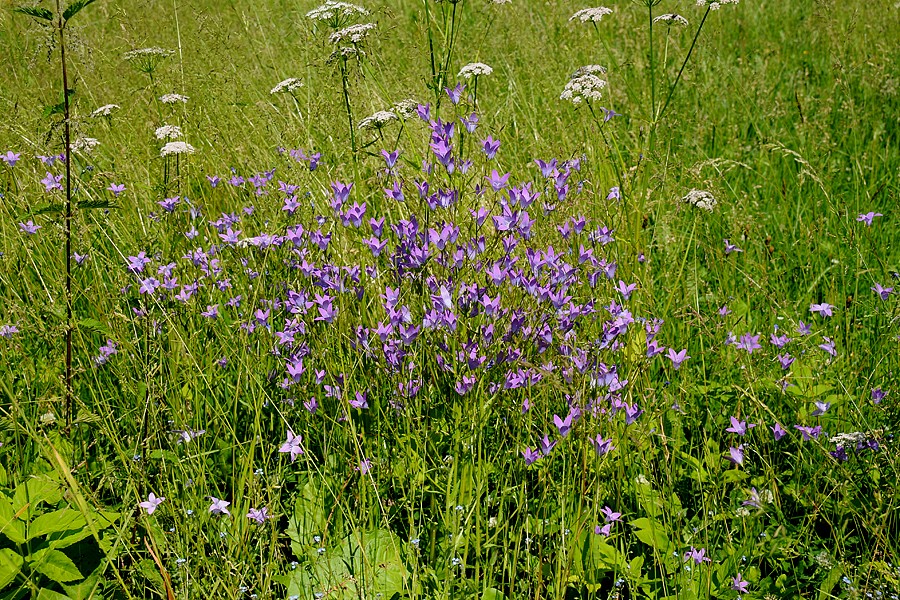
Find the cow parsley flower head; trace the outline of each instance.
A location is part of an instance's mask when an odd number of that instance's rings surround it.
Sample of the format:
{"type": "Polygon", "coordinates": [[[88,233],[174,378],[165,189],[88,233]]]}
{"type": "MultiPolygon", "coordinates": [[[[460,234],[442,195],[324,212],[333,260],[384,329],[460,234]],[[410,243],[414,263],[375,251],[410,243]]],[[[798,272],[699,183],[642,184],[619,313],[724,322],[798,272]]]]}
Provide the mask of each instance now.
{"type": "Polygon", "coordinates": [[[343,22],[357,15],[364,16],[369,14],[368,10],[360,6],[345,2],[331,0],[327,0],[324,4],[308,12],[305,16],[313,20],[325,22],[336,28],[343,22]]]}
{"type": "Polygon", "coordinates": [[[603,17],[612,13],[612,9],[601,6],[599,7],[582,9],[578,11],[569,18],[570,21],[578,20],[583,23],[592,22],[600,22],[603,17]]]}
{"type": "Polygon", "coordinates": [[[97,139],[88,137],[80,137],[73,141],[70,146],[72,151],[79,152],[89,153],[101,143],[97,139]]]}
{"type": "Polygon", "coordinates": [[[391,111],[403,119],[409,119],[415,117],[419,102],[413,99],[404,99],[394,104],[391,111]]]}
{"type": "Polygon", "coordinates": [[[559,99],[571,102],[575,105],[578,105],[585,101],[589,102],[601,100],[603,96],[602,92],[607,85],[606,81],[595,74],[590,72],[583,72],[579,68],[566,84],[564,89],[559,99]]]}
{"type": "Polygon", "coordinates": [[[151,58],[162,59],[173,55],[174,51],[157,47],[149,47],[129,51],[124,54],[124,58],[129,61],[140,60],[151,58]]]}
{"type": "Polygon", "coordinates": [[[490,75],[493,71],[492,67],[486,64],[478,62],[470,63],[462,67],[458,75],[459,78],[464,79],[486,75],[490,75]]]}
{"type": "Polygon", "coordinates": [[[102,116],[110,116],[113,111],[119,109],[119,105],[113,104],[107,104],[96,109],[90,113],[90,117],[94,118],[102,116]]]}
{"type": "Polygon", "coordinates": [[[672,26],[670,25],[688,26],[689,22],[683,16],[676,14],[671,13],[660,15],[653,19],[653,23],[663,23],[672,26]]]}
{"type": "Polygon", "coordinates": [[[164,125],[155,130],[155,137],[159,140],[177,140],[182,136],[182,132],[180,126],[164,125]]]}
{"type": "Polygon", "coordinates": [[[183,103],[187,103],[189,97],[179,94],[173,93],[162,95],[159,99],[163,104],[175,104],[179,102],[183,103]]]}
{"type": "Polygon", "coordinates": [[[170,155],[193,154],[195,151],[194,147],[187,143],[182,141],[173,141],[164,145],[160,151],[160,156],[165,157],[170,155]]]}
{"type": "Polygon", "coordinates": [[[691,205],[706,211],[712,212],[717,204],[715,197],[710,192],[702,190],[693,189],[681,200],[684,202],[691,205]]]}
{"type": "Polygon", "coordinates": [[[292,93],[300,89],[304,84],[299,78],[288,78],[278,83],[271,89],[270,94],[285,93],[292,93]]]}
{"type": "Polygon", "coordinates": [[[703,8],[707,8],[710,10],[717,10],[724,4],[738,4],[739,0],[697,0],[697,6],[703,8]]]}
{"type": "Polygon", "coordinates": [[[366,23],[364,24],[357,24],[346,27],[335,32],[330,37],[330,42],[336,45],[348,42],[354,44],[359,44],[363,42],[368,35],[370,31],[376,27],[376,23],[366,23]]]}
{"type": "Polygon", "coordinates": [[[380,129],[390,122],[398,119],[397,115],[391,111],[379,111],[361,120],[358,125],[359,129],[367,130],[380,129]]]}

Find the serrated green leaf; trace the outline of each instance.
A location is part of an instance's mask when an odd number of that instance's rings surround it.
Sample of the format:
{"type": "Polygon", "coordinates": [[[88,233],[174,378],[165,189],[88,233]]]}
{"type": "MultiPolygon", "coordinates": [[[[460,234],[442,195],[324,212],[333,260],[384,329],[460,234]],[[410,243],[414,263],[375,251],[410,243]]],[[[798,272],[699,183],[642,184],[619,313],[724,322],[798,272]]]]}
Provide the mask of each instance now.
{"type": "Polygon", "coordinates": [[[53,15],[51,11],[45,8],[35,7],[15,7],[13,10],[18,13],[33,17],[34,18],[44,20],[49,22],[53,20],[53,15]]]}
{"type": "Polygon", "coordinates": [[[43,536],[48,534],[80,529],[87,525],[84,517],[77,511],[67,507],[62,509],[40,515],[33,520],[29,525],[27,539],[31,540],[37,537],[43,536]]]}
{"type": "Polygon", "coordinates": [[[13,581],[24,563],[24,558],[11,549],[0,549],[0,589],[4,588],[13,581]]]}
{"type": "Polygon", "coordinates": [[[54,115],[59,114],[63,114],[65,111],[65,102],[60,102],[60,103],[45,106],[42,114],[44,118],[47,118],[54,115]]]}
{"type": "Polygon", "coordinates": [[[44,205],[32,211],[33,215],[49,214],[56,213],[60,213],[65,210],[65,206],[60,203],[55,203],[51,204],[44,205]]]}
{"type": "Polygon", "coordinates": [[[68,21],[70,19],[74,16],[84,8],[97,0],[76,0],[65,9],[63,16],[64,21],[68,21]]]}
{"type": "Polygon", "coordinates": [[[116,204],[110,200],[85,200],[77,203],[77,207],[81,210],[102,209],[108,209],[119,208],[116,204]]]}
{"type": "Polygon", "coordinates": [[[95,319],[85,319],[79,320],[77,324],[79,328],[94,331],[100,333],[110,338],[114,337],[114,336],[110,329],[103,323],[95,319]]]}
{"type": "Polygon", "coordinates": [[[45,552],[41,552],[35,555],[36,559],[30,566],[35,570],[57,583],[66,583],[83,579],[83,577],[74,563],[67,555],[58,550],[49,549],[45,552]]]}

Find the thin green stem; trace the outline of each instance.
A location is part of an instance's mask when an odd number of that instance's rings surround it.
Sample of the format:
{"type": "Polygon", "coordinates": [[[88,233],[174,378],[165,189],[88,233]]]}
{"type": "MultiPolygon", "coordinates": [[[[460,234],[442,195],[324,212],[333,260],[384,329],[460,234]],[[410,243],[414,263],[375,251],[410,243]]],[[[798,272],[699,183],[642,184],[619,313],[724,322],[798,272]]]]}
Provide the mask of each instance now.
{"type": "Polygon", "coordinates": [[[684,70],[691,56],[704,24],[711,10],[708,6],[707,9],[699,26],[696,32],[689,50],[673,84],[670,89],[666,100],[658,114],[656,121],[660,120],[664,114],[670,102],[684,70]]]}

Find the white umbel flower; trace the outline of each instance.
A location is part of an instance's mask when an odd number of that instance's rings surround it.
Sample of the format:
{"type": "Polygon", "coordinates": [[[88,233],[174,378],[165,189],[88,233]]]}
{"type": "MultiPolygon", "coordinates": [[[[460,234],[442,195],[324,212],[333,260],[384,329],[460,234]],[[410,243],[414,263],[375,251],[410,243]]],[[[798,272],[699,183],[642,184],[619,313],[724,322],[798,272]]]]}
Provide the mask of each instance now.
{"type": "Polygon", "coordinates": [[[709,10],[717,10],[724,4],[738,4],[739,0],[697,0],[696,5],[702,8],[708,7],[709,10]]]}
{"type": "Polygon", "coordinates": [[[170,155],[193,154],[195,151],[194,147],[187,143],[182,141],[173,141],[164,145],[160,151],[160,156],[165,157],[170,155]]]}
{"type": "Polygon", "coordinates": [[[695,207],[710,212],[712,212],[717,204],[717,202],[714,196],[709,191],[693,189],[686,194],[682,201],[695,207]]]}
{"type": "Polygon", "coordinates": [[[598,7],[581,9],[570,17],[569,21],[578,20],[583,23],[592,22],[600,22],[603,17],[612,13],[612,9],[602,6],[598,7]]]}
{"type": "Polygon", "coordinates": [[[587,74],[598,75],[604,75],[607,73],[607,69],[600,65],[586,65],[576,70],[572,76],[572,78],[580,77],[587,74]]]}
{"type": "Polygon", "coordinates": [[[330,42],[335,45],[347,42],[354,44],[358,44],[363,42],[370,31],[376,27],[375,23],[360,24],[352,25],[335,32],[330,36],[330,42]]]}
{"type": "Polygon", "coordinates": [[[407,98],[396,103],[392,106],[392,111],[403,119],[409,119],[415,116],[418,105],[419,104],[416,100],[407,98]]]}
{"type": "Polygon", "coordinates": [[[148,47],[129,51],[124,54],[124,58],[127,60],[136,60],[157,59],[166,58],[173,55],[174,51],[156,47],[148,47]]]}
{"type": "Polygon", "coordinates": [[[280,82],[273,87],[270,92],[271,94],[284,93],[282,92],[292,93],[300,89],[304,84],[299,78],[289,78],[280,82]]]}
{"type": "Polygon", "coordinates": [[[688,20],[684,17],[679,14],[664,14],[660,15],[653,19],[653,23],[662,23],[672,26],[670,25],[688,26],[689,24],[688,20]]]}
{"type": "Polygon", "coordinates": [[[72,151],[79,152],[89,153],[95,149],[100,143],[97,139],[88,137],[80,137],[73,141],[70,146],[72,151]]]}
{"type": "Polygon", "coordinates": [[[493,71],[492,67],[486,64],[478,62],[470,63],[462,67],[458,75],[459,78],[469,79],[474,77],[490,75],[493,71]]]}
{"type": "Polygon", "coordinates": [[[179,94],[173,93],[162,95],[159,99],[163,104],[174,104],[179,102],[183,103],[187,103],[189,97],[179,94]]]}
{"type": "Polygon", "coordinates": [[[319,21],[330,22],[336,19],[349,18],[358,15],[364,16],[369,14],[368,10],[360,6],[345,2],[329,0],[322,5],[308,12],[306,16],[311,19],[319,21]]]}
{"type": "Polygon", "coordinates": [[[110,116],[113,111],[119,109],[119,105],[113,104],[107,104],[96,109],[90,113],[90,117],[110,116]]]}
{"type": "Polygon", "coordinates": [[[182,135],[182,131],[179,126],[165,125],[155,129],[155,137],[159,140],[178,140],[182,135]]]}
{"type": "Polygon", "coordinates": [[[574,105],[578,105],[585,101],[589,102],[594,101],[598,101],[602,99],[602,91],[607,86],[607,82],[595,74],[590,72],[584,73],[580,73],[577,71],[565,86],[564,90],[560,96],[561,100],[572,102],[574,105]]]}
{"type": "Polygon", "coordinates": [[[364,130],[379,129],[383,127],[388,123],[399,119],[393,111],[379,111],[370,116],[363,119],[358,123],[358,128],[364,130]]]}

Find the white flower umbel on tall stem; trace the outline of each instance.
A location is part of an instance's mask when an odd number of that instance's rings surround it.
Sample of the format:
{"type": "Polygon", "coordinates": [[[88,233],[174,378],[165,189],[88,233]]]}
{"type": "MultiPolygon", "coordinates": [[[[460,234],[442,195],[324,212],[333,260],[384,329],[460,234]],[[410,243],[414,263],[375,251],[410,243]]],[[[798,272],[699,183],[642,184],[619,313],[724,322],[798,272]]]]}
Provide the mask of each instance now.
{"type": "Polygon", "coordinates": [[[291,94],[303,87],[303,81],[297,78],[288,78],[278,83],[271,89],[270,94],[286,93],[291,94]]]}
{"type": "Polygon", "coordinates": [[[324,23],[333,29],[339,29],[355,17],[369,15],[369,11],[363,7],[351,3],[329,0],[322,5],[308,12],[306,16],[312,20],[324,23]]]}
{"type": "Polygon", "coordinates": [[[361,47],[372,30],[377,26],[373,23],[357,24],[349,24],[354,18],[369,15],[369,10],[351,3],[328,0],[322,5],[308,12],[307,17],[317,22],[325,24],[333,30],[328,40],[337,47],[329,59],[328,63],[337,62],[340,68],[342,91],[347,118],[348,128],[354,162],[357,160],[357,148],[353,115],[349,92],[349,78],[350,60],[355,59],[358,63],[366,56],[361,47]]]}
{"type": "Polygon", "coordinates": [[[613,13],[612,9],[600,5],[599,7],[580,9],[570,17],[569,22],[577,20],[583,23],[591,22],[596,23],[601,21],[603,17],[613,13]]]}
{"type": "Polygon", "coordinates": [[[473,109],[477,109],[477,90],[479,77],[489,75],[493,73],[493,69],[489,65],[479,62],[475,62],[463,66],[458,75],[459,78],[468,80],[469,79],[474,79],[473,86],[473,109]]]}
{"type": "Polygon", "coordinates": [[[107,104],[96,109],[90,113],[90,117],[94,118],[99,117],[109,117],[112,113],[114,111],[120,108],[119,105],[113,104],[107,104]]]}
{"type": "Polygon", "coordinates": [[[180,189],[180,156],[194,154],[195,148],[186,142],[182,141],[170,141],[163,146],[160,151],[160,155],[164,160],[164,179],[163,183],[164,189],[168,189],[170,171],[169,170],[169,156],[175,156],[175,179],[180,189]]]}
{"type": "Polygon", "coordinates": [[[704,190],[692,189],[682,198],[682,202],[689,204],[697,208],[710,212],[712,212],[717,204],[715,197],[709,192],[704,190]]]}
{"type": "Polygon", "coordinates": [[[302,120],[303,116],[296,94],[304,85],[303,81],[298,78],[288,78],[278,83],[271,89],[270,94],[274,95],[279,94],[284,94],[289,95],[292,99],[299,118],[302,120]]]}
{"type": "Polygon", "coordinates": [[[577,106],[584,102],[588,104],[601,100],[603,96],[603,91],[607,86],[607,81],[601,78],[593,72],[586,71],[589,67],[583,67],[575,72],[566,84],[564,90],[560,96],[561,100],[567,101],[577,106]]]}
{"type": "Polygon", "coordinates": [[[167,125],[163,125],[155,130],[154,136],[159,140],[178,140],[182,135],[182,131],[179,126],[167,125]]]}
{"type": "Polygon", "coordinates": [[[159,99],[163,104],[168,104],[170,105],[179,103],[186,104],[190,98],[187,96],[175,93],[163,94],[159,99]]]}
{"type": "Polygon", "coordinates": [[[330,42],[335,45],[339,45],[343,43],[348,43],[356,45],[361,44],[372,30],[376,27],[376,23],[367,23],[363,24],[350,25],[331,34],[330,38],[330,42]]]}
{"type": "Polygon", "coordinates": [[[672,13],[660,15],[654,18],[652,22],[670,26],[673,25],[686,26],[690,25],[687,19],[680,15],[672,13]]]}

